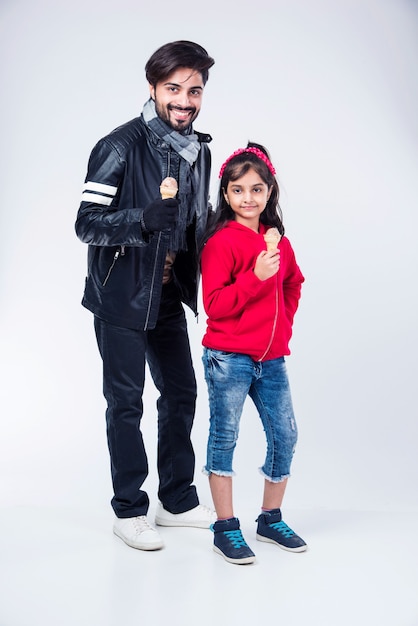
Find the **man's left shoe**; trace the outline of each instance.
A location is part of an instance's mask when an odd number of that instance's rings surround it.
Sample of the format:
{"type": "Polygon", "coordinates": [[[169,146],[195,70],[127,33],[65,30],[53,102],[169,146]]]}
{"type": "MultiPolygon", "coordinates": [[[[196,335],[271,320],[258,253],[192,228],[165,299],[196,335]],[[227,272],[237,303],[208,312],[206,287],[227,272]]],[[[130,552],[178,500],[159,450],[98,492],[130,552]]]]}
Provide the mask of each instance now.
{"type": "Polygon", "coordinates": [[[185,512],[176,514],[171,513],[164,509],[160,502],[158,506],[155,519],[155,523],[160,526],[177,527],[194,527],[208,529],[217,519],[215,511],[204,505],[199,504],[199,505],[185,512]]]}
{"type": "Polygon", "coordinates": [[[277,545],[282,549],[293,552],[302,552],[307,550],[307,546],[304,540],[300,537],[282,521],[282,517],[280,509],[274,509],[271,511],[260,514],[257,520],[257,528],[256,539],[260,541],[272,543],[277,545]]]}

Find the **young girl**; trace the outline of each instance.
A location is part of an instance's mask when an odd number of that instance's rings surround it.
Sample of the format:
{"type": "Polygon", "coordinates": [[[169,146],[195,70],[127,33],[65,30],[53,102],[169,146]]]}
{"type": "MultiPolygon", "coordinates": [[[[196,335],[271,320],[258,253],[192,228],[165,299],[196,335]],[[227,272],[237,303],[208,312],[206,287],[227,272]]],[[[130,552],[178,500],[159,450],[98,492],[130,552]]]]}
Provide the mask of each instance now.
{"type": "Polygon", "coordinates": [[[245,399],[249,395],[258,410],[266,436],[267,444],[266,458],[260,470],[265,479],[262,511],[257,520],[257,539],[275,544],[287,550],[298,552],[306,550],[306,543],[281,520],[281,507],[297,437],[297,429],[293,412],[284,356],[290,354],[288,344],[304,278],[297,264],[289,240],[285,237],[279,202],[279,189],[273,165],[265,148],[250,142],[247,147],[234,152],[221,167],[218,205],[214,223],[208,231],[201,258],[204,307],[208,317],[206,332],[203,339],[204,351],[203,360],[210,404],[210,426],[205,471],[208,475],[217,518],[214,526],[214,550],[231,563],[243,564],[255,562],[255,555],[242,537],[239,521],[234,515],[232,499],[233,454],[238,436],[240,419],[245,399]],[[278,236],[273,249],[267,250],[264,236],[271,226],[278,236]]]}

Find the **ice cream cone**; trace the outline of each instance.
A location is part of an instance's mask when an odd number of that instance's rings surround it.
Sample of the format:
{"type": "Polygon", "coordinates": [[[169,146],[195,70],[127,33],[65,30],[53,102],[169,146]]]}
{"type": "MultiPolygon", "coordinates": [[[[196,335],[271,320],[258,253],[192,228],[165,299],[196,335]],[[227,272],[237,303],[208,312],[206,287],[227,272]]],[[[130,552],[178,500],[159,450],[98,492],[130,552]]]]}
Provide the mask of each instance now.
{"type": "Polygon", "coordinates": [[[267,251],[273,251],[277,249],[278,244],[281,240],[281,236],[277,228],[276,227],[272,227],[268,229],[264,235],[264,239],[267,246],[267,251]]]}
{"type": "Polygon", "coordinates": [[[171,177],[166,177],[162,182],[160,186],[160,192],[162,199],[174,198],[176,196],[178,189],[177,181],[171,177]]]}

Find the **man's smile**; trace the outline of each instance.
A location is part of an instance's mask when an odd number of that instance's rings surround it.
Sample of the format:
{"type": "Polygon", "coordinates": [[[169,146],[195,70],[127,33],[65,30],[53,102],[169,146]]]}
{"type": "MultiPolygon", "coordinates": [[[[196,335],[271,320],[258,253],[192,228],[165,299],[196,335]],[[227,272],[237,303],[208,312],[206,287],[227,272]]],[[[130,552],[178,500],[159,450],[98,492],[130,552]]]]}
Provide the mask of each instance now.
{"type": "Polygon", "coordinates": [[[191,107],[189,108],[180,108],[169,104],[168,108],[171,113],[179,120],[186,120],[192,116],[194,115],[195,109],[191,107]]]}

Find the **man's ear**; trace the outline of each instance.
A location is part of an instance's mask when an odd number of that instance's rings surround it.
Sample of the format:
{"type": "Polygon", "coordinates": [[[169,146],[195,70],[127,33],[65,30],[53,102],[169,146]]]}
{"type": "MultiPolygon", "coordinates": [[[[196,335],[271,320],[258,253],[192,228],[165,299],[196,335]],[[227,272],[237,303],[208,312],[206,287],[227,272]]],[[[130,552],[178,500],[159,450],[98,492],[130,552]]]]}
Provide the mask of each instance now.
{"type": "Polygon", "coordinates": [[[154,100],[155,100],[155,86],[150,83],[149,82],[150,97],[154,100]]]}

